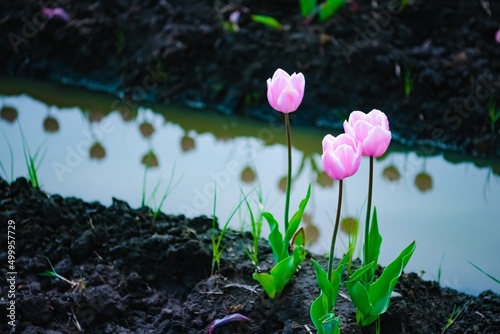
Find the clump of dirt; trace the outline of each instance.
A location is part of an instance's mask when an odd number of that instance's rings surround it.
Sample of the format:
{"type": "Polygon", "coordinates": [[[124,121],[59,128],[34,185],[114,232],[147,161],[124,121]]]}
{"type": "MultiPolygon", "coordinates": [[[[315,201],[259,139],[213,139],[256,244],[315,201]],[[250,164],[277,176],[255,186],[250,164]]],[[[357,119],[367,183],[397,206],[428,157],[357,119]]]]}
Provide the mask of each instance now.
{"type": "Polygon", "coordinates": [[[215,109],[228,114],[241,114],[267,120],[272,111],[266,100],[265,82],[277,68],[304,73],[306,80],[306,93],[300,110],[292,114],[292,123],[340,130],[343,119],[353,110],[369,111],[374,108],[384,111],[389,117],[395,139],[428,154],[444,149],[481,155],[500,155],[500,124],[491,125],[489,110],[500,110],[500,102],[494,103],[500,91],[500,46],[494,39],[499,26],[500,1],[413,0],[403,9],[398,0],[351,0],[328,22],[301,18],[298,0],[224,0],[216,1],[184,0],[154,1],[96,0],[40,2],[0,0],[0,34],[7,37],[0,40],[4,56],[0,60],[0,74],[35,77],[112,93],[124,99],[112,108],[134,113],[139,102],[148,101],[215,109]],[[70,21],[48,20],[42,13],[41,6],[61,7],[68,13],[70,21]],[[277,19],[283,26],[282,31],[254,22],[251,15],[266,15],[277,19]],[[239,12],[238,29],[228,29],[230,16],[239,12]]]}
{"type": "MultiPolygon", "coordinates": [[[[252,322],[236,322],[216,328],[214,333],[311,333],[312,324],[309,318],[309,306],[319,292],[310,260],[306,260],[281,295],[271,301],[251,277],[255,269],[243,249],[252,242],[250,234],[229,230],[224,240],[224,251],[218,275],[211,275],[211,233],[212,219],[205,217],[191,218],[161,214],[157,217],[154,231],[151,224],[153,217],[148,208],[133,209],[126,203],[117,199],[107,208],[97,202],[87,203],[79,199],[47,194],[31,187],[25,179],[21,178],[10,184],[0,178],[0,220],[4,223],[0,233],[1,240],[7,240],[6,221],[15,221],[16,272],[15,297],[17,333],[206,333],[213,320],[235,313],[240,313],[250,318],[252,322]],[[77,283],[74,287],[63,281],[38,275],[50,268],[46,258],[50,260],[59,274],[77,283]]],[[[392,301],[390,308],[381,318],[382,333],[441,333],[454,308],[462,312],[445,333],[500,333],[500,296],[487,290],[477,297],[464,294],[448,288],[441,288],[434,282],[424,281],[414,273],[404,273],[395,289],[402,297],[392,301]]],[[[362,328],[355,323],[355,311],[344,290],[337,303],[336,312],[342,319],[342,333],[376,333],[373,326],[362,328]]],[[[271,266],[272,254],[265,241],[260,240],[260,270],[266,270],[271,266]]],[[[6,319],[9,300],[2,297],[0,301],[0,317],[6,319]]],[[[11,327],[3,320],[0,326],[1,333],[9,333],[11,327]]],[[[5,246],[0,252],[0,258],[7,260],[7,250],[5,246]]],[[[311,254],[315,258],[326,267],[325,258],[311,254]]],[[[5,278],[9,270],[2,265],[1,274],[5,278]]],[[[6,288],[2,280],[2,292],[6,288]]]]}

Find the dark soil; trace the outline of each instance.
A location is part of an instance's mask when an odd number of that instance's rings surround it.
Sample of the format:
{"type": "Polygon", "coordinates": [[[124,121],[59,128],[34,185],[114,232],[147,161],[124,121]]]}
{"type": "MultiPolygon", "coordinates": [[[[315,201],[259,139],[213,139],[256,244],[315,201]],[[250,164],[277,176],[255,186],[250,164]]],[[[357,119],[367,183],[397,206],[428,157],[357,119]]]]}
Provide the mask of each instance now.
{"type": "Polygon", "coordinates": [[[494,41],[500,22],[500,1],[414,0],[402,11],[397,0],[352,0],[341,8],[334,18],[323,24],[315,18],[307,22],[301,17],[297,0],[154,0],[51,0],[43,1],[21,0],[0,0],[0,73],[15,76],[36,77],[113,93],[124,98],[122,103],[109,107],[133,113],[138,103],[146,101],[215,109],[228,114],[242,114],[268,120],[272,113],[265,96],[266,79],[279,67],[291,72],[303,72],[306,78],[306,92],[302,106],[292,117],[293,123],[340,129],[342,120],[353,110],[369,111],[375,107],[389,116],[395,139],[431,155],[439,148],[484,156],[491,155],[500,156],[500,124],[492,128],[487,107],[500,90],[500,45],[494,41]],[[72,19],[68,22],[46,19],[41,13],[41,6],[65,8],[72,19]],[[252,14],[270,15],[283,24],[284,30],[274,30],[251,20],[252,14]],[[231,32],[223,27],[234,10],[241,13],[238,32],[231,32]],[[412,77],[413,88],[408,98],[404,95],[404,79],[407,72],[412,77]]]}
{"type": "MultiPolygon", "coordinates": [[[[217,328],[213,333],[313,333],[309,313],[309,305],[319,293],[310,261],[306,260],[280,296],[271,301],[251,277],[255,269],[244,252],[244,247],[252,242],[249,234],[229,231],[224,239],[225,250],[218,275],[211,276],[211,250],[210,233],[212,221],[207,216],[190,219],[183,216],[171,216],[160,214],[156,221],[156,229],[152,229],[152,216],[147,208],[133,209],[126,203],[115,199],[109,208],[97,203],[87,203],[79,199],[47,194],[31,187],[24,178],[9,184],[0,179],[0,218],[3,227],[0,231],[0,240],[7,240],[7,221],[15,221],[16,272],[15,297],[17,333],[206,333],[213,320],[235,313],[240,313],[250,318],[253,322],[234,322],[217,328]],[[50,259],[59,274],[74,281],[84,280],[85,288],[72,288],[67,282],[38,275],[49,269],[46,257],[50,259]]],[[[463,310],[445,333],[500,333],[500,296],[488,290],[477,297],[464,294],[448,288],[440,288],[435,282],[423,281],[414,272],[402,276],[396,288],[402,297],[392,301],[390,308],[382,317],[382,333],[441,333],[454,308],[463,310]]],[[[342,318],[342,333],[374,333],[374,326],[360,328],[355,322],[355,311],[350,302],[343,297],[338,298],[336,314],[342,318]]],[[[8,300],[4,292],[0,301],[0,333],[8,333],[10,328],[6,323],[8,300]]],[[[260,265],[264,271],[270,266],[272,256],[266,242],[262,239],[260,265]]],[[[7,291],[4,278],[7,274],[7,266],[1,265],[2,291],[7,291]]],[[[7,262],[6,244],[2,243],[0,254],[3,265],[7,262]]],[[[315,256],[321,262],[326,265],[325,259],[315,256]]]]}

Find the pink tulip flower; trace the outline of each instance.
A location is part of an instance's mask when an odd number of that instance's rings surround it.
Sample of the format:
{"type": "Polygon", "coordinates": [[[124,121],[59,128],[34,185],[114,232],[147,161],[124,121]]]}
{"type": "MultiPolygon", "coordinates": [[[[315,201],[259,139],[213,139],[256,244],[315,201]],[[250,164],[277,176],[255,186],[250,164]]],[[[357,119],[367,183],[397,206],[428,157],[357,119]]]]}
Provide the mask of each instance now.
{"type": "Polygon", "coordinates": [[[343,133],[336,137],[328,134],[324,138],[322,142],[323,147],[322,164],[325,171],[330,178],[337,180],[342,180],[347,177],[354,175],[358,170],[361,162],[362,152],[361,143],[356,141],[351,135],[343,133]]]}
{"type": "Polygon", "coordinates": [[[497,31],[495,35],[495,39],[497,43],[500,43],[500,29],[498,30],[497,31]]]}
{"type": "Polygon", "coordinates": [[[302,101],[304,93],[305,83],[305,79],[302,73],[294,73],[290,76],[288,73],[281,69],[277,69],[272,78],[267,80],[267,95],[269,103],[274,109],[283,113],[290,113],[297,110],[302,101]]]}
{"type": "Polygon", "coordinates": [[[379,157],[385,153],[391,141],[391,134],[388,120],[385,114],[379,110],[374,109],[367,114],[360,111],[353,111],[350,115],[348,121],[344,121],[344,129],[346,133],[356,138],[362,145],[362,153],[364,156],[379,157]]]}
{"type": "Polygon", "coordinates": [[[43,14],[50,20],[55,19],[53,20],[58,20],[63,22],[67,22],[71,19],[69,15],[64,9],[60,8],[49,8],[43,7],[42,10],[43,14]]]}

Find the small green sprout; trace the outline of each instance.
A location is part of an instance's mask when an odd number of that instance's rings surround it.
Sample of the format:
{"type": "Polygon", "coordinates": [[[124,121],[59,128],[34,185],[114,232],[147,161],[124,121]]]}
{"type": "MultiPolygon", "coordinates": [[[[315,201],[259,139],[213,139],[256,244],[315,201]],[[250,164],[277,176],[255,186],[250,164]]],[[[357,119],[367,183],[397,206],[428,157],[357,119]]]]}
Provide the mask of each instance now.
{"type": "Polygon", "coordinates": [[[489,103],[488,113],[490,121],[490,124],[492,132],[495,130],[495,126],[497,122],[500,118],[500,107],[498,110],[496,107],[496,97],[491,97],[489,103]]]}
{"type": "Polygon", "coordinates": [[[407,103],[409,102],[409,98],[413,88],[414,84],[414,78],[412,73],[410,69],[406,69],[405,71],[404,78],[404,86],[405,102],[407,103]]]}
{"type": "Polygon", "coordinates": [[[212,262],[211,275],[215,275],[215,269],[220,270],[220,264],[221,256],[224,250],[222,247],[222,240],[228,228],[228,226],[233,217],[239,209],[244,202],[247,201],[247,196],[255,190],[254,188],[241,200],[232,212],[223,227],[217,235],[216,230],[216,224],[217,219],[216,214],[217,194],[216,183],[214,186],[214,202],[212,224],[212,235],[211,239],[212,247],[212,262]]]}
{"type": "Polygon", "coordinates": [[[257,265],[258,261],[258,245],[261,234],[262,228],[263,217],[262,192],[261,187],[259,187],[258,194],[258,204],[257,202],[259,208],[257,214],[254,214],[250,205],[245,196],[244,200],[246,205],[250,216],[251,227],[251,231],[253,242],[250,250],[246,250],[247,254],[254,265],[257,265]]]}
{"type": "Polygon", "coordinates": [[[161,209],[164,204],[166,199],[180,182],[182,179],[182,177],[177,180],[175,184],[173,184],[175,177],[175,162],[165,191],[158,205],[156,207],[156,196],[159,189],[161,185],[161,181],[159,179],[153,190],[146,201],[146,183],[147,173],[149,169],[149,165],[147,163],[145,169],[143,176],[143,186],[142,193],[141,206],[143,207],[147,205],[150,206],[153,216],[152,223],[152,227],[154,231],[156,219],[161,211],[161,209]]]}
{"type": "MultiPolygon", "coordinates": [[[[8,147],[10,159],[10,181],[11,183],[14,179],[14,164],[13,151],[10,142],[4,132],[2,130],[2,134],[4,137],[8,147]]],[[[8,179],[8,174],[6,169],[2,162],[0,160],[0,168],[6,179],[8,179]]]]}
{"type": "Polygon", "coordinates": [[[44,272],[38,274],[38,275],[43,276],[55,278],[62,280],[67,283],[73,288],[80,288],[83,290],[87,289],[86,288],[86,284],[84,278],[82,278],[78,281],[76,281],[70,280],[58,274],[54,268],[50,260],[46,257],[47,260],[52,270],[48,270],[44,272]]]}
{"type": "Polygon", "coordinates": [[[441,333],[442,334],[444,334],[447,329],[452,326],[452,325],[466,307],[467,305],[467,303],[466,302],[457,312],[456,308],[456,304],[455,304],[453,309],[441,333]]]}
{"type": "Polygon", "coordinates": [[[43,159],[44,154],[45,156],[46,150],[40,159],[39,158],[40,151],[45,143],[45,139],[39,146],[34,155],[31,155],[28,144],[21,127],[20,123],[18,123],[21,135],[23,147],[23,151],[28,172],[28,177],[31,184],[33,188],[37,189],[41,188],[38,179],[37,167],[39,169],[39,165],[43,159]]]}
{"type": "Polygon", "coordinates": [[[438,268],[437,282],[439,286],[440,284],[440,283],[442,272],[442,266],[444,259],[446,253],[443,253],[443,255],[441,259],[440,264],[438,268]]]}
{"type": "Polygon", "coordinates": [[[251,15],[251,19],[255,22],[262,24],[269,27],[278,30],[282,30],[284,26],[280,23],[274,18],[269,16],[263,15],[251,15]]]}

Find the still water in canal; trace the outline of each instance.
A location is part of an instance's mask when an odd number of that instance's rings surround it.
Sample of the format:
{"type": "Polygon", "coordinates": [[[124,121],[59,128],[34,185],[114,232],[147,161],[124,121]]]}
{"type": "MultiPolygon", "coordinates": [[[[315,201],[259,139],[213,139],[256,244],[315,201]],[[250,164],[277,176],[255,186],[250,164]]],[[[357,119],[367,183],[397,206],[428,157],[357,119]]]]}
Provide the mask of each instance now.
{"type": "MultiPolygon", "coordinates": [[[[110,205],[113,197],[126,201],[133,207],[140,207],[145,184],[147,204],[157,207],[171,179],[173,187],[162,208],[163,212],[191,216],[212,215],[214,184],[217,184],[217,214],[220,223],[225,222],[240,199],[242,191],[246,193],[256,187],[261,190],[265,208],[282,222],[287,158],[284,129],[278,114],[267,123],[222,115],[210,111],[134,105],[133,112],[124,112],[124,103],[110,96],[66,88],[52,84],[2,78],[0,82],[0,107],[16,109],[18,118],[12,123],[5,119],[0,119],[0,161],[4,168],[0,175],[7,180],[27,175],[23,152],[22,130],[32,154],[40,148],[38,172],[41,188],[48,193],[77,197],[110,205]],[[158,165],[149,169],[145,177],[145,162],[158,165]],[[158,184],[157,196],[149,196],[158,184]]],[[[427,147],[408,149],[392,143],[387,155],[375,161],[374,202],[378,212],[380,233],[384,237],[379,262],[386,266],[410,241],[417,240],[417,248],[406,269],[421,274],[427,280],[437,280],[440,271],[440,284],[476,295],[488,288],[500,294],[500,285],[473,267],[470,261],[500,279],[500,159],[478,160],[457,154],[435,152],[427,147]]],[[[321,141],[327,130],[292,126],[293,180],[290,209],[294,211],[311,183],[312,193],[303,224],[310,239],[309,249],[316,254],[326,254],[329,248],[337,201],[338,185],[325,176],[320,165],[321,141]]],[[[367,197],[368,160],[364,157],[359,172],[345,181],[342,217],[364,218],[367,197]]],[[[233,229],[249,229],[248,212],[242,209],[229,224],[233,229]]],[[[343,231],[337,244],[336,256],[342,256],[349,238],[343,231]]],[[[257,197],[255,191],[249,197],[253,204],[257,197]]],[[[268,230],[264,222],[263,237],[267,236],[268,230]]]]}

